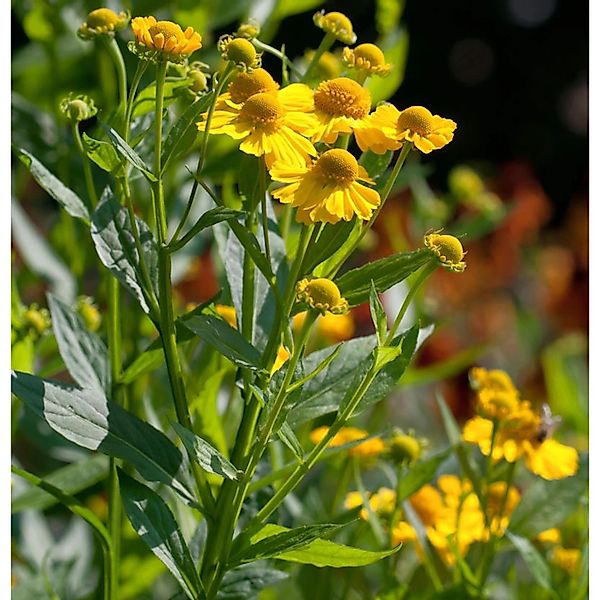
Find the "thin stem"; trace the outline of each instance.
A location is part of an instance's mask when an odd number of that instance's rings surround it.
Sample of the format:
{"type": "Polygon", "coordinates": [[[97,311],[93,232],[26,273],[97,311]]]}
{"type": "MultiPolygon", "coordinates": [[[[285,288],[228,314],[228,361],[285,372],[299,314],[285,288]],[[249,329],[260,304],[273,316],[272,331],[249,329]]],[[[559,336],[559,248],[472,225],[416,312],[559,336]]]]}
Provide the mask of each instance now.
{"type": "Polygon", "coordinates": [[[309,64],[305,73],[301,80],[303,83],[309,80],[318,64],[319,60],[324,53],[329,50],[334,43],[336,39],[335,35],[329,32],[323,37],[323,38],[319,46],[315,52],[310,63],[309,64]]]}
{"type": "Polygon", "coordinates": [[[271,54],[275,56],[281,60],[283,64],[293,72],[298,78],[302,77],[301,72],[297,68],[288,58],[284,53],[269,45],[264,43],[259,40],[255,38],[252,42],[258,50],[271,54]]]}
{"type": "MultiPolygon", "coordinates": [[[[127,80],[125,64],[119,47],[114,37],[100,36],[104,42],[106,48],[115,66],[117,73],[118,92],[119,96],[118,107],[118,121],[124,120],[126,115],[127,97],[127,80]]],[[[114,129],[119,129],[119,126],[114,129]]]]}
{"type": "Polygon", "coordinates": [[[77,122],[73,122],[72,127],[73,135],[77,148],[80,153],[82,158],[84,177],[86,185],[88,197],[92,210],[97,206],[98,199],[93,178],[89,159],[84,147],[77,122]]]}
{"type": "Polygon", "coordinates": [[[266,195],[266,167],[262,159],[260,159],[258,193],[260,198],[261,208],[262,224],[265,248],[265,255],[270,265],[271,263],[271,253],[269,236],[268,219],[266,195]]]}
{"type": "Polygon", "coordinates": [[[149,64],[147,61],[139,61],[133,76],[126,107],[125,118],[123,132],[123,139],[127,142],[129,141],[131,118],[132,120],[133,104],[133,100],[135,99],[135,95],[141,79],[149,64]]]}

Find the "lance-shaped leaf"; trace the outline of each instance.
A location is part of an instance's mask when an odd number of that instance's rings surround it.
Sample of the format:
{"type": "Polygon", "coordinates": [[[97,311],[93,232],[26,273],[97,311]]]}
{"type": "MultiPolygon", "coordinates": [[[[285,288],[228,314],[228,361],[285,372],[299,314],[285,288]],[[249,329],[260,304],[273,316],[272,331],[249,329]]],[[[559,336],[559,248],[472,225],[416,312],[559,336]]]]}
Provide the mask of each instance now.
{"type": "Polygon", "coordinates": [[[217,600],[247,600],[257,597],[258,592],[287,578],[288,574],[268,566],[266,561],[259,561],[249,564],[244,564],[226,573],[219,588],[217,595],[217,600]]]}
{"type": "Polygon", "coordinates": [[[188,547],[178,524],[169,508],[160,496],[148,487],[123,473],[120,469],[118,474],[121,494],[125,511],[134,529],[151,550],[166,566],[183,588],[188,596],[194,600],[203,596],[202,586],[188,547]]]}
{"type": "Polygon", "coordinates": [[[31,174],[38,184],[68,212],[72,216],[83,220],[89,222],[90,216],[87,208],[84,203],[75,192],[66,186],[56,177],[39,161],[30,153],[22,148],[15,148],[14,151],[19,159],[29,170],[31,174]]]}
{"type": "Polygon", "coordinates": [[[372,280],[377,292],[381,293],[402,281],[432,259],[431,252],[427,249],[421,249],[408,253],[400,253],[372,262],[347,272],[335,280],[340,290],[351,306],[358,305],[369,300],[372,280]]]}
{"type": "Polygon", "coordinates": [[[103,342],[97,335],[86,328],[80,316],[66,304],[51,294],[48,294],[48,305],[51,313],[53,330],[58,344],[60,353],[70,374],[81,387],[94,389],[109,396],[111,392],[111,378],[107,350],[103,342]]]}
{"type": "Polygon", "coordinates": [[[122,165],[121,161],[113,145],[107,142],[95,139],[84,133],[82,138],[88,157],[102,169],[107,172],[112,173],[118,170],[122,165]]]}
{"type": "Polygon", "coordinates": [[[243,475],[243,471],[239,471],[233,464],[208,442],[174,421],[172,425],[178,435],[181,439],[189,454],[205,471],[236,481],[240,480],[243,475]]]}
{"type": "Polygon", "coordinates": [[[243,533],[236,541],[236,546],[242,547],[231,556],[231,563],[236,564],[240,562],[249,562],[259,559],[276,557],[283,553],[302,548],[311,542],[324,536],[331,535],[348,524],[328,524],[308,525],[290,529],[268,524],[252,537],[249,542],[244,543],[243,533]]]}
{"type": "MultiPolygon", "coordinates": [[[[108,186],[104,191],[96,210],[92,217],[91,233],[98,255],[103,263],[137,298],[145,312],[149,313],[149,306],[146,299],[144,280],[142,273],[141,261],[132,231],[128,212],[117,200],[108,186]]],[[[137,226],[139,233],[144,262],[155,293],[158,279],[158,250],[152,233],[146,224],[140,219],[136,217],[137,226]]]]}
{"type": "Polygon", "coordinates": [[[257,349],[249,343],[245,339],[238,331],[230,326],[222,319],[209,315],[195,315],[182,322],[185,326],[237,365],[254,369],[262,369],[261,355],[257,349]]]}
{"type": "MultiPolygon", "coordinates": [[[[323,567],[327,566],[336,568],[365,566],[391,555],[399,550],[400,546],[386,551],[377,552],[365,550],[321,539],[315,539],[302,547],[282,552],[271,557],[281,560],[306,564],[311,564],[318,567],[323,567]]],[[[292,531],[284,527],[272,524],[268,524],[252,538],[253,543],[262,539],[292,531]]]]}
{"type": "Polygon", "coordinates": [[[186,485],[182,454],[164,434],[115,403],[109,401],[95,389],[83,389],[43,379],[33,375],[13,371],[11,379],[12,391],[19,398],[54,430],[73,443],[130,462],[146,480],[164,482],[182,495],[189,502],[193,502],[193,497],[186,485]]]}
{"type": "Polygon", "coordinates": [[[107,132],[110,140],[114,147],[131,165],[142,173],[149,181],[153,182],[157,181],[156,177],[150,170],[142,159],[113,128],[107,128],[107,132]]]}
{"type": "MultiPolygon", "coordinates": [[[[546,590],[553,592],[551,573],[549,566],[534,545],[527,539],[507,531],[506,535],[513,545],[518,551],[533,577],[540,586],[546,590]]],[[[551,597],[558,598],[554,592],[551,597]]]]}

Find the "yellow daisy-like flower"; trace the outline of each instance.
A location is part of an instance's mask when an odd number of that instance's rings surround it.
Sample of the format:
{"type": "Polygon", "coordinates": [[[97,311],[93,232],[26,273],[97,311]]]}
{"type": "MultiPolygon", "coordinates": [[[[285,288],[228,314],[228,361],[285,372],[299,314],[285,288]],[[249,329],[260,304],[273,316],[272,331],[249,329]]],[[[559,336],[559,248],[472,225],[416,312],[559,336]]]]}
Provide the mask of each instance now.
{"type": "Polygon", "coordinates": [[[180,62],[194,52],[202,47],[200,34],[190,27],[183,31],[179,25],[170,21],[158,21],[152,16],[147,17],[137,17],[132,20],[131,26],[135,36],[135,47],[141,58],[149,60],[180,62]]]}
{"type": "Polygon", "coordinates": [[[289,351],[282,344],[278,350],[276,358],[269,374],[272,375],[282,367],[287,361],[291,355],[289,351]]]}
{"type": "Polygon", "coordinates": [[[228,91],[220,96],[217,101],[215,108],[218,110],[232,103],[237,106],[241,105],[250,97],[255,94],[269,92],[275,92],[279,89],[279,85],[265,69],[261,68],[257,68],[249,72],[242,72],[238,73],[233,81],[228,86],[228,91]]]}
{"type": "MultiPolygon", "coordinates": [[[[354,320],[351,312],[343,314],[337,314],[327,313],[320,318],[316,324],[317,333],[329,342],[334,343],[344,341],[352,338],[355,330],[354,320]]],[[[292,320],[294,329],[299,330],[302,326],[307,315],[306,311],[294,315],[292,320]]]]}
{"type": "Polygon", "coordinates": [[[358,46],[353,49],[346,47],[343,50],[342,59],[345,65],[358,71],[362,71],[369,75],[387,76],[391,69],[391,65],[386,63],[384,54],[380,48],[374,44],[366,43],[358,46]]]}
{"type": "MultiPolygon", "coordinates": [[[[311,102],[311,90],[303,84],[293,84],[281,90],[257,93],[250,96],[240,104],[224,102],[214,111],[209,131],[213,134],[225,134],[235,139],[241,140],[240,151],[256,156],[264,156],[268,168],[278,161],[294,167],[305,165],[309,156],[316,156],[317,152],[309,140],[301,135],[313,122],[311,116],[304,110],[311,102]]],[[[196,124],[201,132],[205,130],[205,120],[196,124]]],[[[231,87],[229,93],[233,99],[231,87]]],[[[208,113],[204,113],[204,120],[208,113]]]]}
{"type": "Polygon", "coordinates": [[[463,439],[468,442],[477,444],[483,454],[487,456],[492,452],[492,458],[496,461],[503,459],[509,462],[514,462],[523,456],[527,469],[545,479],[560,479],[574,475],[578,467],[578,455],[575,449],[548,438],[539,415],[532,410],[528,402],[521,401],[516,411],[499,423],[492,450],[493,421],[478,416],[466,421],[463,431],[463,439]]]}
{"type": "Polygon", "coordinates": [[[371,97],[369,92],[354,80],[344,77],[339,77],[321,83],[314,92],[314,114],[317,119],[313,129],[307,132],[313,142],[324,142],[332,145],[337,139],[339,134],[348,134],[358,129],[364,128],[370,123],[367,119],[371,106],[371,97]]]}
{"type": "Polygon", "coordinates": [[[324,315],[327,311],[334,314],[342,314],[348,312],[348,303],[346,299],[342,297],[339,288],[332,280],[324,278],[306,279],[299,281],[296,285],[296,297],[298,301],[306,304],[324,315]]]}
{"type": "Polygon", "coordinates": [[[475,367],[469,373],[472,387],[477,391],[477,409],[480,414],[487,418],[495,418],[502,419],[507,417],[519,407],[519,394],[510,377],[506,372],[497,369],[489,371],[483,368],[475,367]]]}
{"type": "Polygon", "coordinates": [[[224,60],[231,62],[245,71],[255,69],[261,66],[261,54],[257,52],[255,47],[249,40],[242,37],[234,37],[230,35],[223,35],[218,42],[218,49],[224,60]]]}
{"type": "Polygon", "coordinates": [[[366,171],[348,151],[341,149],[332,149],[323,153],[316,161],[309,165],[299,166],[283,163],[277,163],[270,169],[271,179],[288,184],[272,193],[273,197],[285,204],[291,204],[299,209],[296,216],[297,222],[310,223],[321,222],[336,223],[342,219],[349,222],[356,214],[360,220],[369,220],[381,201],[378,192],[359,183],[362,181],[373,184],[366,171]]]}
{"type": "Polygon", "coordinates": [[[331,12],[327,13],[320,11],[313,16],[313,21],[315,25],[327,33],[331,34],[338,40],[348,44],[353,44],[356,40],[356,34],[354,33],[352,24],[349,18],[341,12],[331,12]]]}
{"type": "MultiPolygon", "coordinates": [[[[370,116],[368,123],[369,130],[380,131],[384,139],[379,143],[387,150],[396,150],[405,142],[412,142],[417,149],[426,154],[433,150],[442,148],[452,140],[457,125],[454,121],[431,114],[429,110],[421,106],[413,106],[401,111],[391,104],[387,103],[379,105],[375,111],[370,116]]],[[[362,150],[361,141],[357,136],[357,141],[362,150]]]]}
{"type": "Polygon", "coordinates": [[[231,327],[237,329],[237,318],[236,309],[231,306],[216,304],[215,309],[218,315],[222,317],[231,327]]]}
{"type": "MultiPolygon", "coordinates": [[[[377,437],[374,437],[349,449],[347,454],[364,459],[371,458],[377,456],[383,452],[385,448],[384,441],[377,437]]],[[[359,428],[351,427],[342,427],[335,435],[329,443],[327,447],[336,447],[368,437],[369,433],[359,428]]],[[[313,444],[318,444],[325,436],[330,429],[326,426],[322,426],[310,432],[309,436],[313,444]]]]}
{"type": "Polygon", "coordinates": [[[561,541],[561,533],[559,529],[555,528],[551,528],[541,532],[536,536],[536,540],[542,543],[555,544],[559,544],[561,541]]]}
{"type": "Polygon", "coordinates": [[[463,260],[465,253],[462,245],[459,239],[454,236],[445,234],[433,233],[425,236],[424,243],[438,259],[442,266],[448,270],[457,272],[461,272],[465,270],[466,264],[463,260]]]}
{"type": "Polygon", "coordinates": [[[114,35],[115,31],[122,29],[127,26],[130,17],[128,12],[122,12],[118,14],[108,8],[99,8],[90,12],[87,17],[85,22],[80,27],[77,33],[80,38],[88,40],[100,35],[114,35]]]}
{"type": "Polygon", "coordinates": [[[581,562],[581,551],[578,549],[568,549],[561,546],[556,546],[552,551],[550,558],[551,563],[562,569],[572,576],[577,574],[579,570],[581,562]]]}

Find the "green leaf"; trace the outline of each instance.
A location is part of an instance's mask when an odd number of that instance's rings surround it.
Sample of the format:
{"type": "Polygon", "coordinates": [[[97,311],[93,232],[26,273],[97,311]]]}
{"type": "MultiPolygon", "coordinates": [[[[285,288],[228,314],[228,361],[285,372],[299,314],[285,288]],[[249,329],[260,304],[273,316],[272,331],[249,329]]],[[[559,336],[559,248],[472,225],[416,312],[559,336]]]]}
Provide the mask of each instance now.
{"type": "Polygon", "coordinates": [[[446,433],[451,446],[456,447],[462,443],[462,437],[460,429],[452,413],[449,409],[444,399],[441,395],[436,395],[436,400],[439,408],[446,433]]]}
{"type": "Polygon", "coordinates": [[[369,299],[371,318],[374,325],[379,345],[382,346],[387,335],[387,316],[378,294],[375,288],[375,284],[371,280],[371,287],[369,299]]]}
{"type": "MultiPolygon", "coordinates": [[[[137,299],[145,312],[149,314],[150,310],[146,297],[147,291],[143,282],[140,259],[133,234],[131,230],[129,214],[116,198],[108,186],[104,191],[95,212],[92,217],[91,233],[98,255],[103,263],[131,292],[137,299]]],[[[144,262],[154,289],[157,294],[158,268],[158,253],[157,246],[152,233],[144,221],[136,217],[137,226],[139,233],[144,262]]]]}
{"type": "Polygon", "coordinates": [[[410,466],[407,472],[401,476],[397,487],[398,495],[397,503],[400,503],[416,492],[424,485],[430,482],[434,477],[439,467],[450,454],[450,450],[445,450],[430,457],[426,460],[420,461],[410,466]]]}
{"type": "Polygon", "coordinates": [[[226,573],[222,581],[217,594],[217,600],[248,600],[256,597],[258,592],[287,578],[288,574],[278,570],[266,566],[266,562],[260,561],[254,563],[242,565],[231,570],[226,573]]]}
{"type": "Polygon", "coordinates": [[[303,265],[304,271],[310,274],[318,265],[332,257],[336,252],[348,239],[357,225],[357,219],[349,221],[342,220],[335,224],[325,224],[316,242],[308,247],[303,265]]]}
{"type": "Polygon", "coordinates": [[[234,553],[231,558],[232,565],[241,562],[249,562],[259,559],[278,557],[282,553],[299,549],[324,535],[331,535],[348,524],[343,524],[328,524],[308,525],[290,529],[271,524],[265,525],[261,530],[251,537],[249,544],[245,542],[243,534],[236,541],[241,547],[238,552],[234,553]]]}
{"type": "Polygon", "coordinates": [[[110,143],[92,138],[83,132],[82,140],[88,156],[93,162],[106,172],[111,173],[116,172],[121,168],[122,164],[114,147],[110,143]]]}
{"type": "MultiPolygon", "coordinates": [[[[156,82],[152,82],[137,94],[133,104],[133,111],[132,116],[134,119],[155,110],[156,86],[156,82]]],[[[174,102],[181,95],[183,91],[189,87],[191,81],[186,78],[166,78],[164,85],[164,97],[163,102],[165,108],[174,102]]]]}
{"type": "Polygon", "coordinates": [[[134,529],[151,550],[166,566],[185,590],[188,596],[194,600],[199,597],[204,597],[202,586],[188,547],[181,531],[172,513],[160,496],[148,487],[132,478],[119,469],[119,481],[122,500],[125,511],[134,529]]]}
{"type": "Polygon", "coordinates": [[[365,168],[372,179],[377,179],[384,174],[390,163],[394,154],[392,151],[388,151],[382,154],[377,154],[369,150],[361,155],[359,162],[359,164],[365,168]]]}
{"type": "Polygon", "coordinates": [[[24,149],[14,147],[14,152],[22,163],[26,166],[37,183],[53,198],[72,216],[81,219],[88,223],[90,218],[89,212],[86,206],[76,193],[66,186],[57,178],[39,161],[30,153],[24,149]]]}
{"type": "Polygon", "coordinates": [[[222,319],[209,315],[197,315],[185,320],[183,324],[204,341],[212,346],[231,361],[240,366],[258,370],[262,369],[262,357],[258,350],[246,341],[238,331],[230,326],[222,319]]]}
{"type": "Polygon", "coordinates": [[[558,480],[545,480],[540,478],[526,490],[511,517],[510,530],[514,533],[527,538],[533,538],[541,532],[547,529],[560,526],[578,507],[586,493],[588,485],[588,458],[586,454],[580,454],[580,467],[574,476],[558,480]]]}
{"type": "Polygon", "coordinates": [[[276,4],[276,13],[279,20],[289,16],[309,11],[323,4],[323,0],[279,0],[276,4]]]}
{"type": "Polygon", "coordinates": [[[543,588],[551,592],[553,597],[557,597],[553,589],[552,584],[550,568],[544,559],[530,541],[523,537],[514,534],[506,530],[506,537],[511,541],[513,545],[518,551],[537,583],[543,588]]]}
{"type": "Polygon", "coordinates": [[[283,422],[276,432],[279,438],[294,454],[299,460],[303,460],[304,451],[296,435],[287,422],[283,422]]]}
{"type": "Polygon", "coordinates": [[[358,305],[368,300],[371,288],[371,280],[374,284],[377,292],[381,293],[402,281],[431,260],[431,252],[427,249],[421,249],[408,253],[400,253],[373,262],[349,271],[335,280],[340,290],[351,306],[358,305]]]}
{"type": "MultiPolygon", "coordinates": [[[[319,567],[332,567],[336,568],[365,566],[393,554],[399,550],[400,546],[386,551],[378,552],[370,551],[335,543],[327,540],[317,539],[297,549],[282,552],[272,557],[281,560],[313,565],[319,567]]],[[[268,524],[257,535],[261,538],[295,531],[278,525],[268,524]]]]}
{"type": "Polygon", "coordinates": [[[30,409],[46,422],[54,430],[70,441],[82,447],[128,461],[133,465],[146,480],[162,482],[170,486],[189,502],[193,502],[193,497],[184,481],[183,457],[180,452],[164,434],[116,404],[109,401],[97,391],[92,389],[82,389],[47,380],[31,375],[13,371],[11,379],[12,392],[23,400],[30,409]]]}
{"type": "Polygon", "coordinates": [[[404,76],[409,45],[409,35],[406,29],[402,28],[392,32],[384,39],[380,45],[385,54],[386,62],[393,66],[388,76],[384,78],[378,77],[370,77],[365,86],[370,92],[373,105],[377,104],[392,97],[402,83],[404,76]]]}
{"type": "Polygon", "coordinates": [[[150,170],[142,159],[113,128],[107,128],[108,135],[110,140],[117,152],[123,156],[132,166],[138,170],[151,182],[156,182],[157,180],[155,176],[150,170]]]}
{"type": "MultiPolygon", "coordinates": [[[[354,219],[352,222],[352,228],[343,230],[347,232],[346,237],[342,240],[336,240],[336,245],[337,249],[333,251],[330,255],[323,254],[324,260],[313,269],[313,274],[318,277],[329,277],[332,272],[336,272],[339,268],[345,261],[347,252],[353,249],[359,238],[362,230],[362,222],[358,219],[354,219]],[[341,245],[337,246],[338,241],[342,241],[341,245]]],[[[336,237],[340,234],[337,230],[335,233],[336,237]]],[[[328,249],[324,247],[323,252],[325,253],[328,249]]],[[[322,236],[321,236],[317,243],[321,242],[322,236]]],[[[323,231],[326,232],[327,228],[323,231]]]]}
{"type": "Polygon", "coordinates": [[[240,481],[243,476],[243,472],[239,470],[215,448],[205,440],[196,435],[184,427],[177,423],[173,422],[172,425],[179,437],[180,437],[190,456],[194,458],[201,468],[210,473],[216,474],[233,481],[240,481]]]}
{"type": "MultiPolygon", "coordinates": [[[[43,480],[68,494],[76,494],[94,485],[106,477],[108,473],[108,460],[106,456],[100,454],[91,456],[79,462],[65,466],[45,476],[43,480]]],[[[51,494],[38,487],[32,487],[12,495],[11,502],[11,513],[16,513],[25,510],[44,510],[56,504],[60,500],[51,494]]]]}
{"type": "Polygon", "coordinates": [[[207,111],[211,103],[214,92],[211,92],[194,101],[171,127],[163,144],[162,155],[161,161],[163,172],[171,160],[187,150],[193,143],[198,133],[196,123],[199,119],[199,115],[203,112],[207,111]]]}
{"type": "Polygon", "coordinates": [[[77,290],[77,283],[72,273],[58,256],[50,245],[38,230],[33,225],[26,214],[17,201],[11,198],[11,229],[14,242],[25,264],[35,273],[41,276],[49,282],[51,291],[62,299],[68,302],[74,302],[77,290]]]}
{"type": "Polygon", "coordinates": [[[86,328],[82,318],[70,307],[51,294],[48,294],[48,305],[52,319],[52,326],[58,345],[61,356],[70,374],[81,387],[94,389],[109,396],[111,392],[111,376],[107,349],[101,339],[94,333],[86,328]]]}

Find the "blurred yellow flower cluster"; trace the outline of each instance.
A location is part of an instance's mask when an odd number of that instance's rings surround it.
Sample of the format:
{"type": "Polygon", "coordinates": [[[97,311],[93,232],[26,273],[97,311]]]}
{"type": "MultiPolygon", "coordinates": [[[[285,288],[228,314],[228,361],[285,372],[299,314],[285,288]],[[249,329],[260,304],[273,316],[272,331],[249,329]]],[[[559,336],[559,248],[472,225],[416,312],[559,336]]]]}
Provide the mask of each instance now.
{"type": "MultiPolygon", "coordinates": [[[[348,451],[348,455],[363,459],[373,458],[383,453],[385,449],[385,445],[382,439],[378,437],[372,437],[357,445],[351,447],[348,451]]],[[[342,427],[329,442],[328,447],[335,447],[340,446],[366,438],[369,436],[368,432],[358,428],[352,427],[342,427]]],[[[321,426],[310,432],[310,439],[314,444],[318,444],[327,434],[330,429],[326,426],[321,426]]]]}
{"type": "Polygon", "coordinates": [[[471,381],[477,393],[477,410],[480,415],[467,420],[463,430],[463,437],[465,441],[477,444],[484,455],[492,455],[493,460],[498,461],[502,459],[512,463],[523,457],[527,468],[534,473],[546,479],[560,479],[574,475],[578,467],[578,454],[574,448],[564,445],[550,438],[557,421],[549,413],[549,409],[545,406],[542,414],[533,410],[529,401],[521,400],[518,392],[509,376],[504,372],[497,370],[488,371],[481,368],[474,368],[471,372],[471,381]]]}

